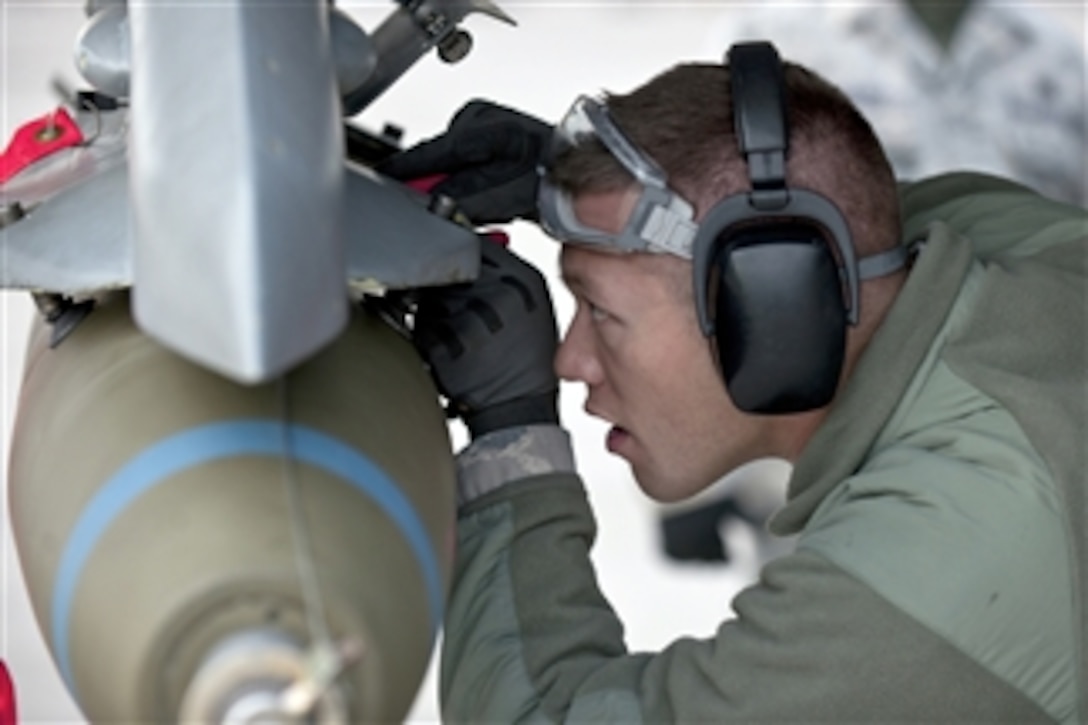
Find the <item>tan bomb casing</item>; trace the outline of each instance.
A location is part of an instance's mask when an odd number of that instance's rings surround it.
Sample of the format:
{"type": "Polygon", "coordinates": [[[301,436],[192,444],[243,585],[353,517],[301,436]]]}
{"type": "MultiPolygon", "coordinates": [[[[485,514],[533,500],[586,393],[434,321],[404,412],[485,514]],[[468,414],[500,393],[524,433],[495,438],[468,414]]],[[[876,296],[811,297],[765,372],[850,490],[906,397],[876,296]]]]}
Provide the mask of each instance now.
{"type": "Polygon", "coordinates": [[[239,715],[257,683],[278,690],[297,677],[301,653],[312,645],[314,611],[306,612],[299,572],[312,565],[331,640],[361,648],[361,657],[340,676],[324,710],[330,721],[390,721],[404,719],[422,680],[440,623],[452,557],[454,473],[446,424],[429,377],[409,343],[375,316],[357,309],[348,330],[332,345],[291,372],[285,380],[249,388],[229,381],[175,355],[137,330],[130,319],[128,294],[112,294],[56,348],[49,348],[50,328],[39,322],[32,332],[12,446],[10,481],[11,515],[18,552],[40,627],[74,698],[92,722],[174,721],[191,716],[214,718],[239,715]],[[298,522],[287,493],[294,485],[310,551],[299,559],[298,522]]]}

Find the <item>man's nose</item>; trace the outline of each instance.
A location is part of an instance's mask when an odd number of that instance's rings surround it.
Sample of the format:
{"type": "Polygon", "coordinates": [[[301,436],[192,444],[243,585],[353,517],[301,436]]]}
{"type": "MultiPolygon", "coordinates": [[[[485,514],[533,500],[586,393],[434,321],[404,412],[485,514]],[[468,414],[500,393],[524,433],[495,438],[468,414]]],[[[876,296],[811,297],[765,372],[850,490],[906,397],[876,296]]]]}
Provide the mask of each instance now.
{"type": "Polygon", "coordinates": [[[588,324],[588,315],[580,305],[557,350],[554,362],[556,374],[564,380],[584,383],[591,386],[603,381],[603,372],[596,354],[595,345],[588,324]]]}

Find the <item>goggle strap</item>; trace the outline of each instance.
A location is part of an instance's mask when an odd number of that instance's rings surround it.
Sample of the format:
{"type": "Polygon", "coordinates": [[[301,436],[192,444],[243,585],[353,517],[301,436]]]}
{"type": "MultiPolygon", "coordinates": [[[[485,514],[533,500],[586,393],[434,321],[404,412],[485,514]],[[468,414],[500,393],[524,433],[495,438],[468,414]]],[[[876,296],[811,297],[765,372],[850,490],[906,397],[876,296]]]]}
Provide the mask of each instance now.
{"type": "Polygon", "coordinates": [[[692,254],[692,242],[698,227],[690,220],[690,215],[679,209],[654,204],[650,208],[649,213],[640,231],[640,236],[652,251],[664,251],[690,260],[692,254]]]}

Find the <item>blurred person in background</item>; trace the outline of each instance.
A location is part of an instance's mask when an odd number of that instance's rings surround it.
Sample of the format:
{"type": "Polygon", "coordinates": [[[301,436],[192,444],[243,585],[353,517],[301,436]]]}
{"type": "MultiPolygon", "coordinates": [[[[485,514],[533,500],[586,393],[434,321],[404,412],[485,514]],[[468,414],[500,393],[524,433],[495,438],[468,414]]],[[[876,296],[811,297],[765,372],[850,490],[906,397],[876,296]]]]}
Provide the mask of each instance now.
{"type": "Polygon", "coordinates": [[[709,34],[709,47],[719,48],[745,38],[775,37],[784,54],[833,79],[872,123],[900,180],[911,180],[950,170],[975,170],[1014,179],[1052,198],[1083,205],[1088,201],[1086,56],[1084,45],[1057,18],[1052,10],[1035,3],[992,0],[901,0],[885,3],[760,3],[725,12],[709,34]]]}
{"type": "Polygon", "coordinates": [[[579,99],[556,127],[482,100],[467,104],[442,134],[393,158],[380,170],[403,180],[445,173],[434,192],[453,198],[478,225],[532,219],[563,243],[559,265],[578,307],[560,345],[548,290],[540,273],[500,246],[484,242],[478,281],[422,294],[415,320],[414,339],[452,410],[466,422],[472,440],[460,454],[457,560],[443,643],[441,691],[444,715],[454,721],[784,721],[1080,722],[1085,714],[1084,503],[1086,212],[999,178],[958,172],[901,187],[871,127],[842,93],[799,65],[780,65],[772,47],[758,43],[733,46],[727,65],[679,65],[627,94],[579,99]],[[750,461],[773,456],[792,463],[787,502],[770,521],[774,534],[798,536],[796,550],[769,563],[709,639],[681,639],[658,652],[630,653],[621,623],[600,591],[589,555],[596,527],[556,405],[558,376],[587,385],[586,410],[612,424],[604,445],[628,462],[642,491],[659,502],[686,500],[750,461]]]}

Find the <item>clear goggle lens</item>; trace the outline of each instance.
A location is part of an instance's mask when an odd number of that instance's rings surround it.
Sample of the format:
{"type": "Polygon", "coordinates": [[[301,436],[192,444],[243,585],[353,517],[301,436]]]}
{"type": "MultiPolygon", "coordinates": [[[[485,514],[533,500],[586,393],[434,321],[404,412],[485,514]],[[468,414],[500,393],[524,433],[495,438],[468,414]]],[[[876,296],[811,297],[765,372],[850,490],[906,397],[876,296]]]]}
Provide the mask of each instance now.
{"type": "Polygon", "coordinates": [[[655,162],[637,148],[613,123],[605,105],[596,99],[581,95],[554,130],[552,138],[551,159],[555,159],[572,149],[596,138],[631,175],[641,192],[622,231],[617,234],[589,226],[581,222],[575,213],[571,197],[551,183],[546,175],[541,179],[538,203],[541,224],[549,234],[564,242],[605,248],[623,252],[666,252],[689,258],[696,228],[692,206],[668,187],[666,174],[655,162]]]}

